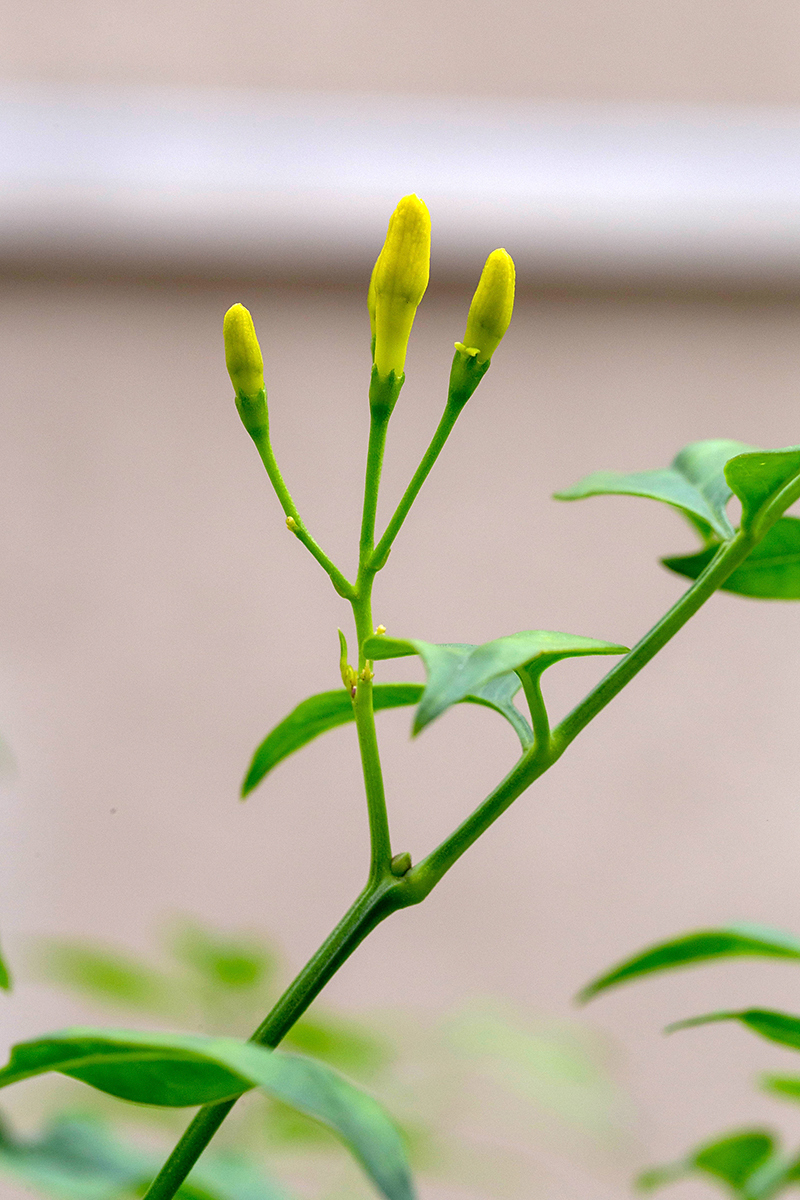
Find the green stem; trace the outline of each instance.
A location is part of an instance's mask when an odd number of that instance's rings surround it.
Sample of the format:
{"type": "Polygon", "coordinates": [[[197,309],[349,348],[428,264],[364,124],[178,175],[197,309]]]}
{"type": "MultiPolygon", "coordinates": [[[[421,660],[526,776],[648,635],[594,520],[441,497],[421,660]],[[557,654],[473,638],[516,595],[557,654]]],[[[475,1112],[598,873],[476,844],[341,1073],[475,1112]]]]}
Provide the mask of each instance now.
{"type": "Polygon", "coordinates": [[[449,402],[446,407],[431,441],[416,471],[369,560],[369,565],[376,571],[381,569],[385,564],[394,541],[419,492],[432,469],[463,408],[463,403],[455,404],[449,402]]]}
{"type": "Polygon", "coordinates": [[[369,880],[376,883],[390,874],[392,853],[384,786],[374,716],[372,674],[372,664],[367,661],[363,649],[365,639],[374,633],[371,600],[375,571],[370,562],[374,545],[374,533],[384,452],[389,420],[403,381],[392,374],[384,380],[373,370],[370,387],[370,428],[365,475],[363,510],[359,546],[359,565],[354,596],[351,600],[355,622],[358,645],[358,679],[353,700],[354,714],[359,744],[369,819],[371,856],[369,880]]]}
{"type": "MultiPolygon", "coordinates": [[[[368,567],[373,548],[379,489],[385,445],[390,413],[384,409],[372,408],[366,467],[363,509],[359,548],[359,578],[355,590],[359,592],[364,591],[364,585],[371,586],[371,578],[366,581],[363,577],[368,567]]],[[[370,576],[374,575],[374,571],[370,571],[370,576]]]]}
{"type": "MultiPolygon", "coordinates": [[[[403,881],[387,879],[377,885],[368,885],[342,920],[282,996],[250,1040],[267,1047],[275,1047],[308,1007],[325,985],[368,934],[389,915],[409,901],[403,899],[403,881]]],[[[148,1190],[143,1200],[171,1200],[235,1103],[231,1100],[201,1108],[148,1190]]]]}
{"type": "Polygon", "coordinates": [[[416,903],[424,899],[453,865],[469,848],[525,790],[551,766],[554,760],[547,755],[539,756],[535,745],[521,757],[512,769],[465,821],[434,850],[405,876],[416,903]]]}
{"type": "Polygon", "coordinates": [[[359,674],[353,706],[361,759],[367,804],[370,834],[370,881],[376,883],[390,873],[392,852],[384,785],[374,716],[372,675],[371,664],[367,662],[361,649],[366,638],[374,633],[370,597],[373,576],[369,574],[363,582],[367,595],[352,603],[359,646],[359,674]]]}
{"type": "Polygon", "coordinates": [[[337,593],[351,601],[355,595],[355,588],[324,552],[305,527],[289,491],[284,481],[272,448],[267,426],[250,432],[271,483],[287,519],[291,521],[289,528],[323,568],[329,576],[337,593]]]}
{"type": "MultiPolygon", "coordinates": [[[[758,541],[750,534],[741,531],[731,540],[723,544],[707,568],[669,611],[554,730],[547,749],[538,732],[534,747],[524,753],[509,773],[464,822],[406,876],[409,890],[414,896],[414,903],[422,900],[465,852],[531,784],[553,765],[575,737],[663,647],[745,559],[758,541]]],[[[536,721],[535,711],[532,707],[532,718],[536,721]]]]}
{"type": "Polygon", "coordinates": [[[541,693],[541,672],[534,674],[528,670],[520,673],[527,702],[529,707],[534,735],[534,751],[538,759],[549,753],[551,746],[551,736],[549,719],[546,707],[541,693]]]}
{"type": "Polygon", "coordinates": [[[612,700],[699,609],[746,558],[760,539],[745,531],[741,531],[727,542],[723,543],[715,556],[694,583],[624,658],[619,661],[587,696],[570,712],[553,732],[553,740],[556,758],[594,717],[612,700]]]}

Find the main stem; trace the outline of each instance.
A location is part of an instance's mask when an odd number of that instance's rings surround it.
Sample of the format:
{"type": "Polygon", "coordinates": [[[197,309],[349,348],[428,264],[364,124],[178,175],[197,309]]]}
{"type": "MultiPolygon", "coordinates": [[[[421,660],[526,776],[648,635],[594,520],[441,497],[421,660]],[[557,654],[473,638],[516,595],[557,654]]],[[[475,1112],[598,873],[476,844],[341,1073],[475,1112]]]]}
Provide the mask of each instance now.
{"type": "Polygon", "coordinates": [[[524,753],[509,773],[461,825],[410,872],[407,881],[417,903],[421,901],[465,852],[529,786],[554,764],[574,738],[632,679],[702,606],[749,554],[759,539],[741,530],[732,540],[724,544],[701,575],[664,616],[557,727],[545,742],[545,729],[532,748],[524,753]]]}
{"type": "MultiPolygon", "coordinates": [[[[355,586],[349,583],[306,532],[278,468],[268,439],[251,433],[286,514],[295,522],[297,533],[331,577],[336,589],[352,602],[359,647],[359,672],[353,700],[368,804],[371,844],[370,872],[367,885],[346,915],[295,979],[250,1039],[266,1047],[275,1047],[364,938],[393,911],[424,899],[447,871],[508,806],[555,762],[578,734],[690,618],[748,555],[760,537],[741,532],[721,547],[712,562],[676,604],[564,720],[551,736],[537,681],[526,686],[537,740],[476,810],[423,861],[400,878],[392,876],[390,838],[374,718],[371,668],[361,648],[373,631],[371,596],[373,580],[459,413],[446,412],[423,459],[378,546],[374,546],[375,517],[386,433],[391,408],[402,381],[390,380],[395,396],[384,408],[373,403],[359,551],[359,570],[355,586]]],[[[171,1200],[235,1103],[236,1099],[204,1107],[198,1112],[146,1194],[143,1200],[171,1200]]]]}
{"type": "MultiPolygon", "coordinates": [[[[281,997],[250,1040],[265,1047],[274,1048],[305,1011],[330,979],[364,939],[384,919],[404,904],[402,880],[385,879],[381,884],[367,886],[341,921],[281,997]]],[[[234,1105],[235,1099],[204,1107],[198,1112],[146,1193],[144,1200],[171,1200],[234,1105]]]]}
{"type": "Polygon", "coordinates": [[[371,596],[376,569],[370,565],[373,549],[378,496],[385,443],[391,407],[372,405],[365,478],[364,499],[359,551],[359,567],[355,589],[356,595],[351,601],[356,628],[358,647],[358,675],[353,704],[368,810],[371,852],[369,880],[376,883],[391,873],[391,842],[383,779],[374,717],[372,669],[363,652],[364,641],[374,633],[371,596]]]}

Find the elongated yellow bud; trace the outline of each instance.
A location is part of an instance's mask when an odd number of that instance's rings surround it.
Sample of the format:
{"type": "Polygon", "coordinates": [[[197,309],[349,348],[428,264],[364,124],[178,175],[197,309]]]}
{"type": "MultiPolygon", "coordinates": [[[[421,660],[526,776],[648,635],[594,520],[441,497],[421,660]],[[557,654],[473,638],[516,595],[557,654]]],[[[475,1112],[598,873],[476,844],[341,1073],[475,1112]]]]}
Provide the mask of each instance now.
{"type": "Polygon", "coordinates": [[[376,277],[380,261],[380,255],[372,271],[368,292],[367,302],[370,324],[373,358],[374,358],[375,341],[376,333],[376,277]]]}
{"type": "Polygon", "coordinates": [[[463,346],[467,352],[477,351],[477,362],[482,363],[492,358],[509,325],[513,310],[515,286],[515,270],[513,261],[505,249],[497,249],[490,254],[485,265],[469,311],[463,346]]]}
{"type": "Polygon", "coordinates": [[[263,360],[250,312],[241,304],[235,304],[226,313],[224,319],[224,336],[226,365],[236,394],[252,401],[264,390],[263,360]]]}
{"type": "Polygon", "coordinates": [[[402,198],[390,219],[386,240],[376,263],[370,284],[368,303],[374,340],[374,360],[379,378],[387,378],[392,371],[398,379],[403,373],[408,342],[416,311],[427,287],[430,267],[430,216],[424,203],[415,194],[402,198]]]}

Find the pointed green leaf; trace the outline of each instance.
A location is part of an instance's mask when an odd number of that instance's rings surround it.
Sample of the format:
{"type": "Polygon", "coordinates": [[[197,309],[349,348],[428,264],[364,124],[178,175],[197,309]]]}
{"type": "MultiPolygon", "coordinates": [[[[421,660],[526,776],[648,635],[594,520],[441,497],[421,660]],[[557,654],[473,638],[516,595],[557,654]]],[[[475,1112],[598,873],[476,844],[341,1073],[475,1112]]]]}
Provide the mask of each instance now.
{"type": "Polygon", "coordinates": [[[782,932],[756,926],[739,925],[715,930],[698,931],[654,945],[620,963],[591,982],[578,993],[577,1001],[584,1003],[601,992],[642,976],[665,970],[689,966],[722,958],[753,956],[800,959],[800,940],[782,932]]]}
{"type": "Polygon", "coordinates": [[[364,1029],[361,1024],[328,1017],[316,1017],[300,1019],[285,1036],[284,1043],[287,1047],[314,1058],[323,1060],[341,1071],[357,1073],[363,1078],[365,1074],[373,1075],[393,1058],[393,1052],[389,1042],[364,1029]]]}
{"type": "Polygon", "coordinates": [[[198,920],[187,920],[180,923],[170,937],[170,949],[177,959],[190,968],[215,989],[248,989],[262,984],[274,975],[277,965],[274,954],[260,941],[251,936],[226,934],[205,927],[198,920]]]}
{"type": "Polygon", "coordinates": [[[742,502],[742,527],[760,533],[763,522],[773,519],[788,508],[800,495],[800,447],[796,446],[778,450],[756,451],[737,455],[725,466],[725,475],[731,489],[742,502]]]}
{"type": "Polygon", "coordinates": [[[732,1020],[737,1020],[764,1038],[800,1051],[800,1018],[774,1010],[754,1009],[726,1011],[702,1015],[676,1022],[667,1027],[667,1033],[701,1025],[732,1020]]]}
{"type": "MultiPolygon", "coordinates": [[[[756,598],[786,600],[800,599],[800,519],[792,517],[781,517],[769,529],[761,541],[757,543],[748,557],[728,578],[721,586],[722,590],[756,598]]],[[[696,579],[710,562],[719,548],[715,545],[689,556],[662,558],[663,565],[681,575],[696,579]]]]}
{"type": "MultiPolygon", "coordinates": [[[[272,730],[256,750],[241,789],[241,797],[246,797],[271,770],[287,757],[326,731],[355,720],[350,696],[344,688],[315,695],[302,702],[272,730]]],[[[375,710],[411,705],[417,702],[421,689],[416,684],[385,684],[373,687],[373,702],[375,710]]]]}
{"type": "Polygon", "coordinates": [[[498,678],[524,670],[536,676],[552,664],[566,657],[606,654],[625,654],[628,648],[583,637],[554,632],[526,631],[500,638],[478,646],[463,644],[432,644],[416,639],[397,639],[378,634],[365,640],[363,649],[368,658],[374,660],[418,654],[423,659],[428,679],[413,723],[413,734],[417,733],[452,705],[479,692],[498,678]]]}
{"type": "Polygon", "coordinates": [[[779,1096],[800,1102],[800,1077],[769,1074],[765,1074],[760,1077],[759,1083],[762,1089],[779,1096]]]}
{"type": "MultiPolygon", "coordinates": [[[[241,797],[246,797],[281,761],[326,731],[355,720],[350,696],[343,688],[313,696],[303,702],[275,727],[257,749],[242,786],[241,797]]],[[[464,702],[478,704],[492,709],[507,719],[515,730],[524,748],[531,744],[532,736],[528,723],[513,703],[513,698],[520,687],[520,680],[512,673],[507,679],[493,680],[484,688],[462,698],[464,702]]],[[[423,685],[407,683],[373,685],[373,703],[375,711],[417,704],[423,692],[423,685]]]]}
{"type": "Polygon", "coordinates": [[[46,939],[39,943],[37,955],[38,974],[49,981],[76,991],[95,1000],[129,1009],[161,1015],[172,1012],[176,986],[164,975],[143,962],[117,951],[78,940],[63,939],[55,940],[46,939]]]}
{"type": "Polygon", "coordinates": [[[10,973],[1,952],[0,954],[0,989],[7,990],[11,990],[11,986],[12,986],[10,973]]]}
{"type": "MultiPolygon", "coordinates": [[[[776,1149],[772,1135],[762,1130],[746,1130],[722,1138],[698,1148],[684,1159],[667,1165],[650,1169],[638,1177],[636,1185],[640,1190],[649,1191],[699,1172],[707,1174],[729,1186],[736,1196],[743,1195],[742,1190],[749,1181],[755,1182],[756,1176],[761,1173],[776,1149]]],[[[751,1200],[761,1193],[748,1186],[746,1193],[751,1200]]]]}
{"type": "Polygon", "coordinates": [[[752,1130],[728,1136],[705,1146],[694,1152],[692,1162],[695,1167],[727,1183],[734,1189],[740,1189],[770,1157],[776,1148],[771,1134],[761,1130],[752,1130]]]}
{"type": "MultiPolygon", "coordinates": [[[[7,1128],[0,1127],[0,1171],[43,1194],[63,1200],[119,1200],[121,1195],[142,1194],[161,1164],[163,1157],[124,1142],[111,1133],[105,1124],[94,1118],[59,1116],[49,1123],[40,1137],[15,1138],[7,1128]]],[[[240,1156],[212,1154],[203,1156],[176,1195],[179,1200],[288,1200],[286,1193],[240,1156]]]]}
{"type": "Polygon", "coordinates": [[[653,1191],[663,1186],[680,1180],[693,1173],[694,1168],[690,1161],[686,1160],[646,1169],[636,1177],[634,1185],[637,1190],[645,1192],[653,1191]]]}
{"type": "Polygon", "coordinates": [[[347,1144],[380,1192],[390,1200],[412,1200],[414,1192],[401,1138],[377,1102],[322,1063],[232,1039],[131,1031],[73,1029],[14,1046],[8,1065],[0,1071],[0,1087],[49,1071],[58,1071],[122,1099],[145,1104],[179,1107],[194,1106],[233,1098],[254,1087],[327,1125],[347,1144]]]}
{"type": "Polygon", "coordinates": [[[743,451],[748,451],[752,448],[740,442],[726,440],[711,440],[693,443],[684,448],[667,468],[629,473],[610,471],[594,472],[571,487],[555,494],[555,499],[570,500],[605,494],[642,496],[664,502],[684,512],[705,533],[710,529],[723,541],[732,535],[733,529],[724,510],[732,493],[723,470],[726,462],[743,451]]]}

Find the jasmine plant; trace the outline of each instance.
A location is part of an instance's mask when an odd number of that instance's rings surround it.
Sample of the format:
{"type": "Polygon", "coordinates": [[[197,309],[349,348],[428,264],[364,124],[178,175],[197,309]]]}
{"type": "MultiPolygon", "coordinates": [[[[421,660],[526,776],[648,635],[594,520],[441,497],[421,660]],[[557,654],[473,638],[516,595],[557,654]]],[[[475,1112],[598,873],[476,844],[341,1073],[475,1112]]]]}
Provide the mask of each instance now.
{"type": "Polygon", "coordinates": [[[407,344],[429,277],[430,217],[417,196],[406,196],[394,212],[370,281],[367,304],[372,333],[372,366],[368,392],[369,431],[356,574],[348,576],[316,541],[282,477],[272,446],[262,358],[251,315],[237,304],[224,316],[225,354],[239,415],[263,463],[291,534],[311,553],[352,615],[351,654],[345,633],[339,632],[341,687],[304,699],[257,747],[242,789],[248,795],[280,761],[335,725],[354,724],[362,763],[370,852],[364,887],[329,936],[269,1011],[250,1039],[78,1028],[16,1045],[0,1077],[0,1087],[49,1071],[63,1072],[126,1102],[200,1109],[146,1192],[146,1200],[172,1200],[241,1094],[255,1087],[330,1126],[356,1156],[378,1192],[391,1200],[412,1200],[414,1189],[402,1140],[377,1102],[318,1060],[275,1049],[350,955],[388,916],[423,902],[449,870],[514,801],[555,765],[574,740],[719,588],[761,598],[800,599],[800,521],[784,513],[800,495],[800,446],[765,451],[728,440],[703,441],[686,446],[668,467],[630,473],[599,471],[558,495],[564,501],[606,493],[644,496],[668,504],[685,516],[701,542],[693,555],[665,560],[668,567],[693,581],[685,592],[633,648],[572,633],[529,628],[480,645],[438,644],[373,625],[373,586],[417,497],[456,422],[486,373],[512,318],[515,266],[503,248],[490,254],[470,307],[463,340],[456,343],[444,408],[429,445],[384,530],[375,529],[384,448],[393,411],[403,388],[407,344]],[[510,723],[520,742],[519,756],[505,775],[472,812],[417,864],[392,842],[375,718],[377,710],[413,705],[415,734],[462,701],[486,706],[510,723]],[[617,660],[596,686],[552,729],[541,687],[543,672],[567,657],[599,655],[617,660]],[[383,664],[404,656],[420,656],[427,676],[424,685],[383,681],[383,664]],[[741,501],[741,520],[735,528],[726,510],[733,494],[741,501]]]}

